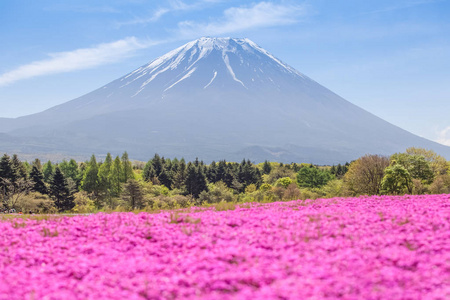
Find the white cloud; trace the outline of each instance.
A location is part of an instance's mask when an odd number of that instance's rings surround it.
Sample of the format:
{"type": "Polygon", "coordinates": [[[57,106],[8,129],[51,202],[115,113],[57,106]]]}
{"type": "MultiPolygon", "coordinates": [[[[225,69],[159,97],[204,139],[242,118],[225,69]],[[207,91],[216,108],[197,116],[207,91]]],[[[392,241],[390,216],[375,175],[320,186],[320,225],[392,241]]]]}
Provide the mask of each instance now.
{"type": "Polygon", "coordinates": [[[189,21],[180,22],[178,25],[179,34],[183,37],[189,37],[205,35],[218,35],[235,32],[247,29],[285,25],[295,23],[299,21],[299,17],[305,13],[305,6],[295,5],[290,5],[276,4],[269,2],[260,2],[249,6],[233,7],[225,10],[222,19],[208,23],[200,23],[189,21]]]}
{"type": "Polygon", "coordinates": [[[224,0],[202,0],[194,2],[195,3],[188,4],[180,0],[170,0],[168,7],[161,7],[152,12],[150,16],[142,17],[135,17],[134,19],[127,21],[117,23],[118,27],[126,25],[132,25],[153,23],[158,21],[161,17],[169,13],[179,11],[188,11],[200,9],[204,8],[209,5],[219,3],[224,0]]]}
{"type": "Polygon", "coordinates": [[[73,51],[48,54],[51,58],[33,62],[29,64],[23,65],[13,70],[0,75],[0,86],[8,85],[20,80],[52,74],[63,73],[77,70],[81,70],[90,68],[105,64],[116,62],[122,60],[130,55],[138,49],[146,48],[159,42],[140,42],[134,37],[129,37],[124,39],[109,43],[103,43],[91,48],[87,48],[77,49],[73,51]]]}
{"type": "Polygon", "coordinates": [[[439,131],[438,132],[438,137],[436,141],[444,145],[450,146],[450,126],[449,126],[444,129],[439,131]]]}

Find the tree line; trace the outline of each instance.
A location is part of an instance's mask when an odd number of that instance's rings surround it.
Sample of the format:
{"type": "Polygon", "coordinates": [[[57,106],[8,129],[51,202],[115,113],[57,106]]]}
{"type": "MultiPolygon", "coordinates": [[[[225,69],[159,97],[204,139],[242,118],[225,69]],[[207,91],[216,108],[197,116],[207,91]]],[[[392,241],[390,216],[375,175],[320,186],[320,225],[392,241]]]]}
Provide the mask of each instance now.
{"type": "Polygon", "coordinates": [[[431,151],[418,148],[408,148],[405,153],[397,153],[389,157],[374,155],[366,155],[352,162],[330,166],[320,166],[303,163],[286,164],[266,161],[257,165],[245,159],[238,163],[223,160],[206,164],[198,159],[187,162],[183,159],[169,159],[156,154],[147,163],[130,161],[127,152],[114,158],[108,153],[103,161],[98,162],[94,154],[89,161],[79,163],[72,159],[56,163],[49,161],[43,164],[37,159],[30,163],[20,161],[17,155],[9,156],[5,153],[0,160],[0,209],[14,208],[26,212],[54,212],[58,211],[87,212],[118,209],[126,210],[143,209],[153,210],[185,207],[225,202],[266,202],[325,197],[389,194],[414,194],[450,192],[449,163],[442,157],[431,151]]]}

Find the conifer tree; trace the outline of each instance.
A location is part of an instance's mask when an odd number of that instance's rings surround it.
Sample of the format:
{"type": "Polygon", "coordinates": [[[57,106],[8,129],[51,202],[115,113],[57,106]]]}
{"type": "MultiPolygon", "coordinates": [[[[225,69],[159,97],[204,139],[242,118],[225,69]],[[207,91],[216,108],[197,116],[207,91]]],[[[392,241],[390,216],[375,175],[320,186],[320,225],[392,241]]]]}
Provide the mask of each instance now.
{"type": "Polygon", "coordinates": [[[137,181],[133,179],[130,179],[124,186],[124,190],[122,194],[122,199],[127,202],[131,209],[141,209],[144,205],[144,195],[141,187],[137,181]]]}
{"type": "Polygon", "coordinates": [[[156,178],[156,173],[153,167],[152,160],[148,161],[144,167],[143,172],[143,179],[146,181],[151,181],[155,176],[156,178]]]}
{"type": "Polygon", "coordinates": [[[54,170],[53,166],[50,160],[46,163],[45,163],[43,167],[44,181],[48,183],[51,181],[51,178],[53,174],[54,170]]]}
{"type": "Polygon", "coordinates": [[[14,182],[18,180],[20,178],[27,179],[27,173],[26,168],[22,162],[19,159],[17,155],[18,154],[14,154],[11,159],[11,164],[14,171],[14,177],[15,177],[12,181],[14,182]]]}
{"type": "Polygon", "coordinates": [[[182,158],[179,162],[175,174],[174,172],[172,184],[172,188],[180,189],[184,189],[184,183],[186,176],[186,164],[184,159],[182,158]]]}
{"type": "Polygon", "coordinates": [[[32,190],[36,192],[38,192],[42,194],[48,194],[48,190],[47,187],[44,182],[44,176],[42,171],[42,167],[39,159],[37,159],[33,162],[31,171],[29,177],[32,183],[32,190]]]}
{"type": "Polygon", "coordinates": [[[12,180],[14,177],[14,173],[13,168],[10,157],[6,154],[4,154],[0,160],[0,178],[12,180]]]}
{"type": "Polygon", "coordinates": [[[122,168],[122,164],[120,159],[117,155],[112,165],[111,172],[110,183],[111,181],[111,194],[114,196],[119,196],[122,190],[121,185],[121,180],[123,172],[122,168]]]}
{"type": "Polygon", "coordinates": [[[263,170],[263,174],[269,174],[271,172],[272,168],[270,164],[266,159],[265,162],[264,162],[262,170],[263,170]]]}
{"type": "Polygon", "coordinates": [[[127,179],[134,179],[134,177],[132,165],[130,161],[129,160],[128,153],[125,151],[122,156],[121,158],[122,164],[122,175],[121,182],[125,183],[129,180],[127,179]]]}
{"type": "Polygon", "coordinates": [[[191,195],[195,198],[198,198],[199,195],[202,191],[207,190],[207,184],[206,177],[202,170],[201,166],[199,164],[195,165],[195,163],[193,163],[189,162],[187,166],[185,182],[184,181],[186,192],[191,195]]]}
{"type": "Polygon", "coordinates": [[[172,180],[170,175],[168,171],[167,172],[165,167],[163,167],[160,174],[159,173],[158,179],[162,185],[167,186],[165,187],[171,188],[172,184],[172,180]]]}
{"type": "Polygon", "coordinates": [[[150,161],[152,161],[153,169],[155,170],[156,176],[159,176],[163,167],[163,164],[161,159],[159,155],[157,154],[155,154],[154,158],[150,161]]]}
{"type": "Polygon", "coordinates": [[[55,204],[59,211],[66,211],[72,209],[75,205],[74,201],[74,197],[69,188],[67,184],[66,178],[64,176],[59,167],[56,167],[50,183],[50,194],[54,200],[55,204]]]}
{"type": "Polygon", "coordinates": [[[112,162],[112,157],[110,153],[107,153],[107,155],[104,162],[100,165],[98,175],[99,185],[99,189],[102,194],[106,195],[110,194],[111,184],[111,176],[112,162]]]}
{"type": "Polygon", "coordinates": [[[99,191],[98,168],[98,165],[96,161],[95,155],[92,155],[85,172],[81,183],[81,188],[85,191],[89,193],[93,193],[97,198],[99,191]]]}

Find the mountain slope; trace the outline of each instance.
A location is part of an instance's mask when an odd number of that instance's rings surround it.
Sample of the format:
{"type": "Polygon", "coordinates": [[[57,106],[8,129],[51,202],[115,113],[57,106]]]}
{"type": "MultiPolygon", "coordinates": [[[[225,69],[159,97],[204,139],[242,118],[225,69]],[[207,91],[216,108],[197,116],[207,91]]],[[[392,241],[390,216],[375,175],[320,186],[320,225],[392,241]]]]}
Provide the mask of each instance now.
{"type": "Polygon", "coordinates": [[[416,136],[382,120],[345,100],[281,61],[248,39],[214,38],[202,38],[186,44],[162,56],[126,75],[88,94],[40,113],[11,120],[0,120],[4,132],[22,141],[19,148],[21,152],[33,151],[36,138],[54,145],[52,150],[70,154],[83,154],[127,151],[137,159],[147,159],[156,152],[169,157],[201,158],[207,161],[217,159],[239,160],[245,157],[255,160],[301,161],[319,163],[333,163],[349,161],[367,153],[388,154],[404,150],[410,146],[430,148],[450,159],[450,148],[416,136]],[[31,136],[34,142],[27,143],[31,136]]]}

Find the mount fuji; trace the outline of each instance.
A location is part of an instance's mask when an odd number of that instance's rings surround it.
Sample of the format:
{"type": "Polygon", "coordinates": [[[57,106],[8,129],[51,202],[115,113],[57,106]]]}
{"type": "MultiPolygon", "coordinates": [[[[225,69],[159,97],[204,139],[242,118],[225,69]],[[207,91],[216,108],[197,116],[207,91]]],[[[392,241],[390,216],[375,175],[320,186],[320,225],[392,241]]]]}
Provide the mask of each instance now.
{"type": "Polygon", "coordinates": [[[186,44],[162,56],[118,79],[86,95],[39,113],[13,119],[0,118],[0,151],[38,156],[43,154],[88,156],[93,153],[103,155],[107,152],[118,153],[126,150],[135,159],[146,160],[155,153],[168,157],[200,158],[206,161],[224,159],[236,161],[246,158],[259,162],[265,160],[285,162],[295,161],[322,164],[340,163],[352,160],[368,153],[389,155],[413,146],[431,149],[450,159],[450,148],[414,135],[379,118],[345,100],[280,60],[248,39],[220,38],[204,37],[186,44]]]}

